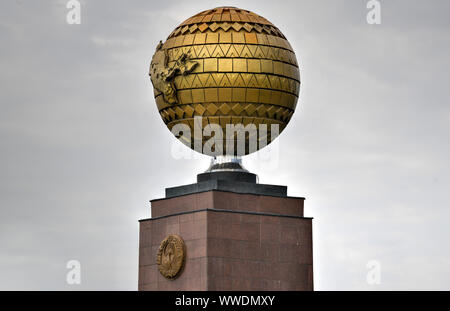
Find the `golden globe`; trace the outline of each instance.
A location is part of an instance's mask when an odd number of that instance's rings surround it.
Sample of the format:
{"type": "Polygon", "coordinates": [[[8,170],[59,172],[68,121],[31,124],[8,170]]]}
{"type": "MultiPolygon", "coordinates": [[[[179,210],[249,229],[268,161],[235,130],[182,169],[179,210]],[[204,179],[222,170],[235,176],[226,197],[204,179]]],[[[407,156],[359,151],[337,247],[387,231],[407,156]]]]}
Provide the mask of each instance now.
{"type": "Polygon", "coordinates": [[[157,109],[163,121],[171,131],[175,125],[183,125],[193,133],[196,126],[203,129],[207,126],[220,127],[225,134],[227,125],[235,125],[237,130],[233,134],[220,137],[222,147],[217,149],[215,145],[210,148],[203,148],[205,143],[210,143],[210,138],[203,135],[200,139],[201,149],[194,141],[195,136],[185,137],[183,142],[198,152],[207,153],[213,151],[229,155],[246,155],[260,149],[266,145],[263,141],[271,142],[278,135],[273,135],[272,129],[276,128],[276,134],[281,133],[291,119],[297,104],[300,86],[300,78],[297,60],[293,49],[281,31],[266,19],[252,12],[232,7],[221,7],[201,12],[189,18],[174,29],[165,42],[159,42],[150,65],[150,76],[153,86],[157,109]],[[245,149],[239,148],[239,140],[245,142],[245,149]],[[254,148],[251,140],[259,142],[254,148]]]}

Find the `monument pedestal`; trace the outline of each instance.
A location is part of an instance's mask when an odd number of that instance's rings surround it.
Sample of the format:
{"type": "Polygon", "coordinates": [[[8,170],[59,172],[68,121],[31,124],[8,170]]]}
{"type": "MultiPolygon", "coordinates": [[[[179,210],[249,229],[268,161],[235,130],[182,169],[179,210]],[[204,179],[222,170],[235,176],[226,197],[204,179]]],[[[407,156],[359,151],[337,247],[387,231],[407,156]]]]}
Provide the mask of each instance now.
{"type": "Polygon", "coordinates": [[[152,218],[140,220],[139,265],[139,290],[313,290],[312,218],[303,217],[304,198],[288,197],[284,186],[262,185],[247,179],[248,175],[237,181],[236,174],[230,178],[211,173],[210,175],[199,174],[197,184],[166,189],[166,199],[151,200],[152,218]],[[183,239],[185,244],[185,262],[183,268],[175,279],[167,279],[158,270],[157,255],[161,243],[167,236],[173,234],[177,235],[183,239]]]}

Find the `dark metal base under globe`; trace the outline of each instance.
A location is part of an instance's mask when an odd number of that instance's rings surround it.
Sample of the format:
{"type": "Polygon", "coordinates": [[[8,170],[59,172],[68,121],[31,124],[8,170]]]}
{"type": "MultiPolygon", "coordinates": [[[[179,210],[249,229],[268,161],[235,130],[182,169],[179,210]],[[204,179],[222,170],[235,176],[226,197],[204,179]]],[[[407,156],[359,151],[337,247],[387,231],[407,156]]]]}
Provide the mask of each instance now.
{"type": "Polygon", "coordinates": [[[281,197],[287,197],[287,186],[263,184],[259,184],[257,175],[249,172],[242,166],[242,162],[240,158],[228,158],[222,157],[220,158],[213,158],[210,166],[206,172],[197,175],[197,183],[174,187],[166,188],[166,198],[170,198],[183,195],[208,191],[212,190],[227,191],[239,193],[265,195],[281,197]]]}

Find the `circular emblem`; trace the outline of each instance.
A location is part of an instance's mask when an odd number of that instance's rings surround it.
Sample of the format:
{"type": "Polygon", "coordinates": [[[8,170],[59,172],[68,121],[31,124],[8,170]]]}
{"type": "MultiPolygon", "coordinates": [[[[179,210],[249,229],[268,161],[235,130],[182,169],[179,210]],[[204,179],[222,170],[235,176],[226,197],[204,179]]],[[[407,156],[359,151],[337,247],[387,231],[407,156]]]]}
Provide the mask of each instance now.
{"type": "Polygon", "coordinates": [[[185,260],[186,252],[185,248],[185,244],[183,240],[180,236],[176,235],[168,235],[161,243],[157,255],[157,260],[158,268],[160,272],[165,278],[170,279],[176,279],[180,274],[183,268],[185,260]]]}

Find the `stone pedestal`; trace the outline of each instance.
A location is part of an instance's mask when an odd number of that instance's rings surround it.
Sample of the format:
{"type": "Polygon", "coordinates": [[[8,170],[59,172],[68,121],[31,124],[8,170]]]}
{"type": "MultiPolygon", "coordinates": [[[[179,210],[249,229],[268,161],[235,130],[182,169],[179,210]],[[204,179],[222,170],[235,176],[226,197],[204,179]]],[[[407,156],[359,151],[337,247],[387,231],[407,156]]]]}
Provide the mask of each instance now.
{"type": "Polygon", "coordinates": [[[303,217],[304,198],[287,197],[281,186],[260,185],[256,183],[233,189],[233,181],[206,181],[209,185],[190,185],[166,189],[166,198],[151,201],[152,218],[140,220],[139,265],[139,290],[313,290],[312,218],[303,217]],[[186,248],[186,258],[183,270],[175,280],[166,279],[158,270],[157,255],[161,241],[170,234],[177,234],[184,240],[186,248]],[[271,195],[260,194],[266,188],[271,195]],[[244,193],[239,193],[239,189],[245,189],[244,193]],[[179,196],[170,196],[172,192],[179,196]]]}

